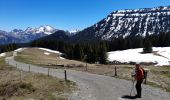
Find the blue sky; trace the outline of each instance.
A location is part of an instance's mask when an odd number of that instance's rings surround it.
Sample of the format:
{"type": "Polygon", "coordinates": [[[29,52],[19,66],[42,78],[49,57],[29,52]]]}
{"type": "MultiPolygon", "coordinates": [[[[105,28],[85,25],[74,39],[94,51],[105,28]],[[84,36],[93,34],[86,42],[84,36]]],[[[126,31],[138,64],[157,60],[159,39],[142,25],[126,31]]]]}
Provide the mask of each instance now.
{"type": "Polygon", "coordinates": [[[147,8],[155,7],[160,6],[169,6],[170,4],[170,0],[0,0],[0,30],[1,30],[9,31],[15,28],[20,29],[25,29],[28,27],[38,27],[42,25],[50,25],[58,29],[68,30],[83,29],[92,25],[104,18],[113,11],[115,10],[124,9],[147,8]]]}

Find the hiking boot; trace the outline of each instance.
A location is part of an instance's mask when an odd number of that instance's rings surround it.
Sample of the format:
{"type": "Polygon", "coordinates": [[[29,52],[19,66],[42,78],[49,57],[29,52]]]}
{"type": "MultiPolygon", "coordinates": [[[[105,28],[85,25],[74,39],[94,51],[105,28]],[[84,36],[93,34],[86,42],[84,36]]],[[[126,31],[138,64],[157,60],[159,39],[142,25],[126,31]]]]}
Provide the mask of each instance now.
{"type": "Polygon", "coordinates": [[[137,95],[135,95],[135,98],[141,98],[141,96],[137,95]]]}

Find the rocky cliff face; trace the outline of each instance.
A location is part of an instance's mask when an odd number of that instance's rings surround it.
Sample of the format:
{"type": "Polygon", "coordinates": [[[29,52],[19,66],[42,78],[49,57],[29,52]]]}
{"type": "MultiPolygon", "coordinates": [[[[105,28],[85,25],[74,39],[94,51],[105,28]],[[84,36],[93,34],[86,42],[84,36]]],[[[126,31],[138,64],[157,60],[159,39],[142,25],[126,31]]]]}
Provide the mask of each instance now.
{"type": "Polygon", "coordinates": [[[127,10],[118,10],[113,12],[107,16],[108,17],[104,19],[92,26],[85,29],[77,34],[76,33],[75,39],[78,40],[87,40],[92,39],[97,40],[95,39],[106,40],[110,40],[116,38],[122,37],[133,36],[131,37],[138,35],[142,36],[146,36],[146,34],[158,34],[162,32],[169,32],[170,30],[170,6],[166,7],[148,8],[141,9],[127,10]]]}

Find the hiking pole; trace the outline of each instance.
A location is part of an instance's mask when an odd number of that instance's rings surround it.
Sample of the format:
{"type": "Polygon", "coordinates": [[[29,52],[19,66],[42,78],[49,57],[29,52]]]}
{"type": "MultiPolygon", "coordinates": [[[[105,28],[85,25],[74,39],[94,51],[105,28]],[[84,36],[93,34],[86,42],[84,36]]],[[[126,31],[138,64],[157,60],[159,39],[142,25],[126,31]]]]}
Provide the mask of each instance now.
{"type": "Polygon", "coordinates": [[[131,88],[130,97],[132,94],[132,90],[134,93],[134,84],[135,80],[133,79],[132,79],[132,84],[131,88]]]}

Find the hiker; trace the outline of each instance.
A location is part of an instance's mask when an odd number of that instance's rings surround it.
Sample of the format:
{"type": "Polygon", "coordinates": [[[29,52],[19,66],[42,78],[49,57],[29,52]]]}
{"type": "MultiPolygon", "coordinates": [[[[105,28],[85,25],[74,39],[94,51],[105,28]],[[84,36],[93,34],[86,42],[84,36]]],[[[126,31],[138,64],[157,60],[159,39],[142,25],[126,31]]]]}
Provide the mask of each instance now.
{"type": "Polygon", "coordinates": [[[142,89],[141,85],[143,81],[144,77],[144,71],[142,67],[141,68],[140,64],[137,63],[135,66],[136,66],[135,73],[135,77],[134,75],[136,82],[137,80],[136,84],[136,88],[137,94],[135,97],[137,98],[141,98],[142,89]]]}

